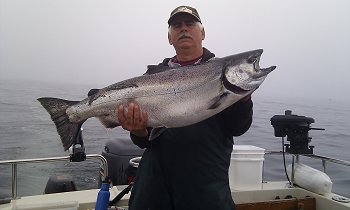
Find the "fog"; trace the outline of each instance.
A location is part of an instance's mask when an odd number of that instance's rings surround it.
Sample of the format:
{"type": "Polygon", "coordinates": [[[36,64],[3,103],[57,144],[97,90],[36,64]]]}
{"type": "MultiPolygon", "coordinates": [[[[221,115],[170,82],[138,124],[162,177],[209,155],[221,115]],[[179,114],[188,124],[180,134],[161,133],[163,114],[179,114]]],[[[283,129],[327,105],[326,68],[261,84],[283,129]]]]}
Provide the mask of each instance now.
{"type": "Polygon", "coordinates": [[[260,48],[265,49],[260,62],[262,67],[276,65],[277,69],[271,73],[259,89],[254,94],[264,96],[285,96],[293,98],[319,98],[333,100],[349,100],[347,92],[350,88],[350,70],[349,66],[350,46],[350,1],[346,0],[288,0],[284,1],[274,0],[196,1],[157,1],[73,0],[0,0],[0,79],[18,81],[22,80],[64,83],[88,84],[92,87],[102,87],[132,77],[138,76],[144,73],[148,64],[157,64],[167,57],[174,56],[174,51],[167,39],[167,22],[170,12],[179,5],[189,5],[197,8],[206,31],[206,36],[203,45],[220,57],[260,48]]]}

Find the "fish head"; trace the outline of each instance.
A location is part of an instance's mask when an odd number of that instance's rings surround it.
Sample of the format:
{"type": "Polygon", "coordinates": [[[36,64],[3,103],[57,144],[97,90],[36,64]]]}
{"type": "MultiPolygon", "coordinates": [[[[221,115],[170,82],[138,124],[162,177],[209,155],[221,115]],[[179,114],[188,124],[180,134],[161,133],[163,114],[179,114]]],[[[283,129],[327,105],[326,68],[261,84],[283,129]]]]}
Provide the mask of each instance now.
{"type": "Polygon", "coordinates": [[[230,56],[224,58],[223,75],[223,82],[225,87],[229,90],[236,93],[242,93],[251,92],[257,89],[262,83],[268,74],[274,70],[277,66],[273,66],[266,68],[261,68],[259,64],[260,58],[263,52],[262,48],[257,50],[254,50],[230,56]]]}

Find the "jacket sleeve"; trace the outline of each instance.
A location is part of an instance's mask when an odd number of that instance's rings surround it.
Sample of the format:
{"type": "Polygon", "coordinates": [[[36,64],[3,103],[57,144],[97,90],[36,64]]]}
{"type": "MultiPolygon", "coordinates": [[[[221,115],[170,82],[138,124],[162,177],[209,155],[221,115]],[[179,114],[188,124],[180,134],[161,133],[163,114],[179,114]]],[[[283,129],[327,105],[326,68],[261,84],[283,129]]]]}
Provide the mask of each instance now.
{"type": "Polygon", "coordinates": [[[250,127],[252,122],[253,110],[253,103],[250,97],[247,101],[239,101],[226,109],[221,113],[222,121],[222,126],[224,126],[228,136],[239,136],[245,133],[250,127]]]}
{"type": "MultiPolygon", "coordinates": [[[[132,139],[133,143],[142,149],[146,148],[150,146],[149,135],[145,137],[140,137],[135,135],[131,133],[130,132],[131,141],[132,139]]],[[[147,128],[148,132],[148,134],[150,134],[152,129],[153,128],[147,128]]]]}

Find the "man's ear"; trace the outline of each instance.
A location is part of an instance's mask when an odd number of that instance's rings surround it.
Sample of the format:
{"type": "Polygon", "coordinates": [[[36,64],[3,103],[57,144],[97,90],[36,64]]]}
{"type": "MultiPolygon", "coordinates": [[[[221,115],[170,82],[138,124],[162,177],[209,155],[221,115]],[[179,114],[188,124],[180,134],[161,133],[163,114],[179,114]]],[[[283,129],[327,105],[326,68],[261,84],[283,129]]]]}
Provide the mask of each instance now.
{"type": "Polygon", "coordinates": [[[206,39],[205,38],[205,31],[203,27],[202,34],[202,40],[206,39]]]}
{"type": "Polygon", "coordinates": [[[173,44],[171,40],[170,33],[168,31],[168,40],[170,45],[172,45],[173,44]]]}

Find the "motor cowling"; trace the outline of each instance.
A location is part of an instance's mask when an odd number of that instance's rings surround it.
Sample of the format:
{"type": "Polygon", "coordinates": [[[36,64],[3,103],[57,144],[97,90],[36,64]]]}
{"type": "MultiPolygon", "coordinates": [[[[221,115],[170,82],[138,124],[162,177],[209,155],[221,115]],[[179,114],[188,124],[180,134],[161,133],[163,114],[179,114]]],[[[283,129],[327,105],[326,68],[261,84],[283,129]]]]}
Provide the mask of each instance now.
{"type": "Polygon", "coordinates": [[[52,177],[51,175],[46,185],[44,192],[44,194],[59,193],[63,192],[76,191],[77,189],[72,177],[69,175],[53,175],[52,177]]]}
{"type": "Polygon", "coordinates": [[[274,128],[274,133],[276,137],[283,137],[287,136],[287,140],[291,144],[285,144],[286,152],[294,154],[313,154],[313,146],[308,145],[310,144],[312,138],[309,135],[309,130],[325,130],[322,128],[311,128],[310,125],[315,122],[313,118],[302,116],[292,114],[292,111],[286,110],[284,115],[276,115],[271,118],[271,124],[274,128]]]}
{"type": "Polygon", "coordinates": [[[133,181],[136,175],[137,168],[130,165],[129,163],[130,159],[142,156],[144,150],[135,145],[130,138],[120,138],[118,139],[110,140],[106,142],[102,155],[105,157],[108,163],[108,175],[113,185],[124,185],[128,184],[133,181]]]}

